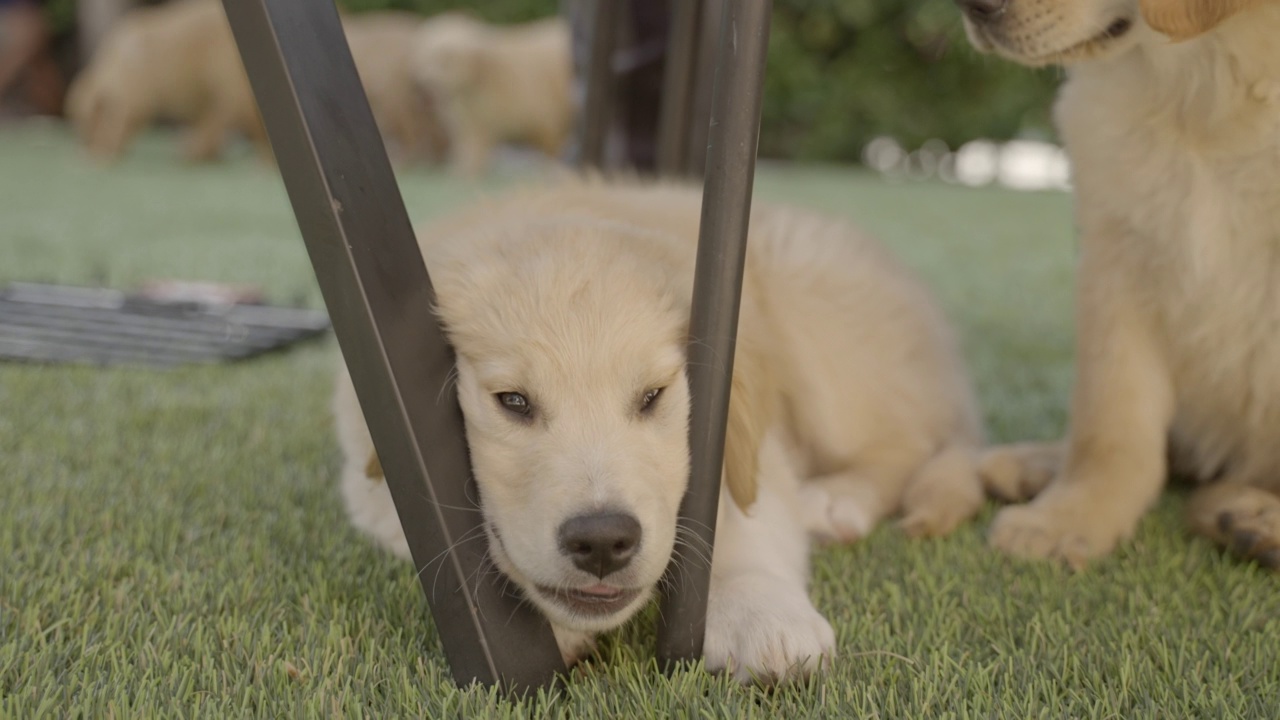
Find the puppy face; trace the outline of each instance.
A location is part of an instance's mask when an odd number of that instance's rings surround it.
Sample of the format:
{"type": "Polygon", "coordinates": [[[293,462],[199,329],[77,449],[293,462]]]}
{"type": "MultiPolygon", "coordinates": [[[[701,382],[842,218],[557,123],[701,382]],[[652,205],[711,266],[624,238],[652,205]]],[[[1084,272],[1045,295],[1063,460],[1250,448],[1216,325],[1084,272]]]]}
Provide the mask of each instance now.
{"type": "Polygon", "coordinates": [[[966,31],[972,44],[982,52],[992,52],[1028,66],[1066,65],[1118,54],[1132,47],[1144,38],[1155,35],[1142,18],[1137,0],[955,0],[964,13],[966,31]]]}
{"type": "Polygon", "coordinates": [[[629,251],[627,239],[609,231],[571,227],[515,230],[509,239],[481,240],[438,278],[439,310],[457,352],[457,385],[493,558],[498,565],[554,623],[592,633],[618,626],[643,605],[668,564],[675,541],[677,510],[687,483],[689,395],[684,372],[687,304],[668,288],[671,281],[661,264],[629,251]]]}

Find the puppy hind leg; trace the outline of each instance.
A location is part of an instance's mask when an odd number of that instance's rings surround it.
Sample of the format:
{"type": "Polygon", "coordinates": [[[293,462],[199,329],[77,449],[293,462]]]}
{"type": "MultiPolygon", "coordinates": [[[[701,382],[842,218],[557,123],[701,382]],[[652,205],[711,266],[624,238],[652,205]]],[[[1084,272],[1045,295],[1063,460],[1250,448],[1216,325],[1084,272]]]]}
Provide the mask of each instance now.
{"type": "Polygon", "coordinates": [[[354,526],[384,549],[403,559],[410,559],[410,553],[389,488],[382,475],[380,466],[373,465],[377,456],[349,375],[344,369],[338,374],[331,402],[334,420],[334,430],[344,459],[340,479],[340,488],[349,520],[354,526]]]}
{"type": "Polygon", "coordinates": [[[967,443],[953,442],[927,461],[909,481],[902,500],[902,518],[899,525],[911,537],[931,537],[945,535],[978,512],[984,500],[983,486],[978,476],[976,450],[967,443]]]}
{"type": "Polygon", "coordinates": [[[892,455],[877,453],[858,458],[855,467],[808,480],[800,488],[805,521],[809,530],[824,539],[842,542],[852,542],[867,536],[882,519],[898,512],[909,478],[919,461],[892,455]]]}
{"type": "Polygon", "coordinates": [[[1192,495],[1186,509],[1186,516],[1192,530],[1242,558],[1253,560],[1270,569],[1280,570],[1280,497],[1257,487],[1237,482],[1220,481],[1196,490],[1192,495]]]}
{"type": "Polygon", "coordinates": [[[996,499],[1007,502],[1024,502],[1037,496],[1061,470],[1066,454],[1065,444],[1060,441],[1046,442],[1027,442],[991,447],[982,452],[978,460],[978,474],[988,495],[996,499]]]}

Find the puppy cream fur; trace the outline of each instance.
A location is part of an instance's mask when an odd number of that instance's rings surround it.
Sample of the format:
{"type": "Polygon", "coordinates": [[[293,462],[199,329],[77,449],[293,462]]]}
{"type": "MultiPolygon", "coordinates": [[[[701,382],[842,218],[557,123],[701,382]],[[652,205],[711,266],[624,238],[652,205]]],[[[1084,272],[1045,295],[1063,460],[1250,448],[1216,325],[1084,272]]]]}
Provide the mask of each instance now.
{"type": "MultiPolygon", "coordinates": [[[[588,651],[592,635],[621,625],[644,604],[672,557],[678,506],[687,483],[689,398],[684,363],[700,202],[699,191],[679,187],[574,182],[497,199],[423,231],[422,248],[438,292],[439,312],[457,352],[457,385],[494,561],[550,619],[569,661],[588,651]],[[568,518],[603,508],[627,512],[639,519],[643,536],[630,565],[601,579],[577,569],[556,546],[556,528],[568,518]],[[557,599],[556,591],[599,584],[637,592],[633,602],[606,616],[584,615],[557,599]],[[515,416],[496,398],[519,391],[533,408],[527,418],[515,416]]],[[[789,207],[759,206],[753,214],[737,348],[705,650],[707,663],[743,678],[781,679],[815,669],[835,652],[833,631],[807,597],[809,532],[849,542],[863,536],[887,515],[899,514],[909,535],[945,534],[974,513],[983,499],[974,464],[981,430],[952,334],[928,293],[877,244],[843,222],[789,207]]],[[[342,372],[334,403],[344,460],[342,491],[355,525],[402,557],[408,552],[349,380],[342,372]]]]}
{"type": "Polygon", "coordinates": [[[572,130],[574,109],[571,94],[572,68],[569,25],[561,18],[551,18],[521,25],[491,26],[462,13],[443,13],[422,23],[411,61],[416,78],[438,103],[451,145],[453,169],[462,176],[475,177],[488,169],[491,154],[496,145],[508,142],[528,144],[553,158],[559,158],[572,130]]]}
{"type": "MultiPolygon", "coordinates": [[[[1190,8],[1181,16],[1202,18],[1202,25],[1180,31],[1195,38],[1178,44],[1148,27],[1135,0],[1012,0],[997,18],[969,22],[970,37],[980,47],[1028,64],[1065,63],[1068,77],[1056,105],[1056,118],[1073,163],[1080,244],[1077,298],[1077,371],[1065,457],[1059,474],[1033,502],[1001,511],[990,532],[993,545],[1017,556],[1059,558],[1077,566],[1108,552],[1130,535],[1165,483],[1171,455],[1181,471],[1228,486],[1203,490],[1191,504],[1195,528],[1258,559],[1280,562],[1280,499],[1280,337],[1280,44],[1280,7],[1273,3],[1245,7],[1233,16],[1190,8]]],[[[1000,450],[988,463],[1004,495],[1028,495],[1044,484],[1044,457],[1054,449],[1033,446],[1000,450]]]]}

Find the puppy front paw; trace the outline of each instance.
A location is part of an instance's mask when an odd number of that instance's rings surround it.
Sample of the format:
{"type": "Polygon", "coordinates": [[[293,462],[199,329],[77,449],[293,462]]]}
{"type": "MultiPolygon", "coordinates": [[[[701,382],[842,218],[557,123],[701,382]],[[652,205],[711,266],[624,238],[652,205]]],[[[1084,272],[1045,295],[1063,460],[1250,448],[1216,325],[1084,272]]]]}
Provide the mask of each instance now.
{"type": "Polygon", "coordinates": [[[1025,502],[1035,497],[1046,488],[1059,472],[1064,461],[1065,445],[1059,442],[1028,442],[990,448],[980,455],[978,467],[979,476],[988,495],[1003,502],[1025,502]]]}
{"type": "Polygon", "coordinates": [[[835,635],[829,623],[813,606],[802,588],[788,587],[785,579],[762,577],[739,578],[713,590],[708,609],[704,651],[705,664],[710,671],[727,671],[741,682],[757,682],[768,684],[803,678],[815,671],[828,666],[835,655],[835,635]]]}
{"type": "Polygon", "coordinates": [[[1064,562],[1075,570],[1082,570],[1090,560],[1111,552],[1120,541],[1132,534],[1137,516],[1126,522],[1100,511],[1105,502],[1066,492],[1055,494],[1046,494],[1029,504],[1006,507],[997,514],[987,537],[991,546],[1012,556],[1030,559],[1048,559],[1064,562]]]}

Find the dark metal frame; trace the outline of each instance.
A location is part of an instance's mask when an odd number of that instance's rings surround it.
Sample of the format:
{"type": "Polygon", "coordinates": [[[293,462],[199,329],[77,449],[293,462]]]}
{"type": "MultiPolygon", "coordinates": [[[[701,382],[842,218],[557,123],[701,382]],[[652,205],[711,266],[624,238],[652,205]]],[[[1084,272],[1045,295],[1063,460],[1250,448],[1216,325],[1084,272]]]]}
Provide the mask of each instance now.
{"type": "Polygon", "coordinates": [[[716,68],[720,51],[719,36],[726,0],[671,0],[672,18],[660,111],[657,168],[660,175],[702,177],[708,156],[710,108],[716,68]]]}
{"type": "Polygon", "coordinates": [[[698,76],[698,53],[701,28],[705,12],[704,0],[673,0],[670,4],[672,19],[665,61],[662,98],[659,113],[657,169],[661,175],[682,175],[690,170],[691,130],[694,122],[693,113],[698,76]]]}
{"type": "Polygon", "coordinates": [[[691,478],[679,515],[682,535],[689,543],[676,549],[673,561],[681,570],[672,573],[670,590],[662,598],[657,650],[660,663],[697,660],[702,653],[726,429],[758,140],[771,0],[730,0],[725,3],[720,26],[706,159],[706,172],[695,273],[687,364],[691,398],[690,430],[691,478]]]}
{"type": "MultiPolygon", "coordinates": [[[[334,4],[315,0],[223,0],[335,331],[369,427],[454,678],[460,684],[498,684],[517,693],[548,685],[565,669],[547,623],[530,605],[503,590],[506,584],[490,571],[459,406],[448,380],[454,357],[432,311],[434,293],[387,157],[357,74],[334,4]]],[[[692,478],[682,512],[684,526],[708,551],[712,548],[754,165],[770,0],[726,0],[720,26],[712,128],[706,159],[708,174],[697,263],[690,351],[692,478]]],[[[710,566],[696,553],[678,558],[677,590],[664,597],[658,652],[663,661],[694,659],[701,655],[710,566]]],[[[612,68],[593,49],[592,87],[603,111],[586,113],[584,157],[600,165],[610,103],[599,87],[612,68]]],[[[616,32],[616,0],[597,0],[597,24],[616,32]]],[[[601,54],[611,49],[613,36],[600,35],[601,54]]]]}
{"type": "Polygon", "coordinates": [[[319,0],[223,0],[344,357],[350,372],[455,680],[527,689],[549,684],[563,665],[546,619],[518,598],[503,592],[504,582],[488,570],[487,546],[480,526],[460,410],[447,379],[453,367],[453,355],[432,311],[433,290],[389,162],[351,57],[334,3],[319,0]]]}
{"type": "Polygon", "coordinates": [[[613,117],[616,94],[613,59],[619,40],[623,15],[620,1],[613,0],[595,0],[591,5],[591,26],[589,55],[586,71],[586,95],[581,116],[580,136],[581,140],[579,163],[586,167],[600,168],[604,166],[610,125],[613,117]]]}

